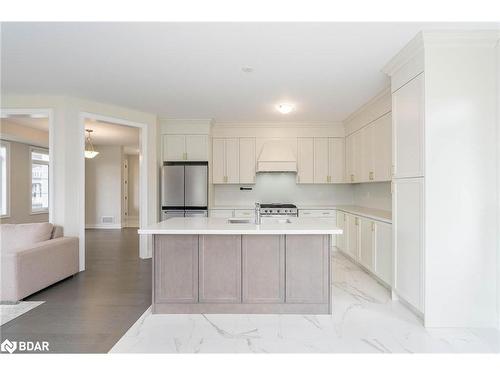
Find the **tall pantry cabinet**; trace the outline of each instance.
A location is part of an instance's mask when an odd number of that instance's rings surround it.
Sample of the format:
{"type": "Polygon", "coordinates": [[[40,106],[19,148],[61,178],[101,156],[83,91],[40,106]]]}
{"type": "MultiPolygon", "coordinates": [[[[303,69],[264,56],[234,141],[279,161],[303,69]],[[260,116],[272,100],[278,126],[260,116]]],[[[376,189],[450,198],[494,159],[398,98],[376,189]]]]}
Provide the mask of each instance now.
{"type": "Polygon", "coordinates": [[[392,86],[393,164],[393,179],[392,183],[393,215],[394,276],[394,289],[397,295],[408,303],[419,312],[423,314],[424,309],[424,170],[424,73],[422,69],[418,69],[408,76],[407,71],[397,72],[392,76],[392,86]]]}
{"type": "Polygon", "coordinates": [[[498,195],[497,167],[492,158],[498,148],[497,139],[497,106],[498,58],[500,49],[499,32],[489,30],[421,32],[400,51],[382,70],[391,77],[393,141],[393,195],[394,292],[422,316],[426,327],[487,327],[498,326],[500,315],[497,308],[500,297],[495,287],[499,270],[498,255],[498,195]]]}

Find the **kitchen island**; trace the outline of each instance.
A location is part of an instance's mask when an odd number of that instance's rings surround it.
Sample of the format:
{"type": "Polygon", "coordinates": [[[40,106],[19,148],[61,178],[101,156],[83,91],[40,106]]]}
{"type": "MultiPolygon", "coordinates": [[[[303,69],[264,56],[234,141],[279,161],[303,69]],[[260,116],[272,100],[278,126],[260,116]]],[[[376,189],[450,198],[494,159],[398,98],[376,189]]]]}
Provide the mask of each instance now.
{"type": "Polygon", "coordinates": [[[174,218],[140,229],[139,235],[153,235],[153,294],[152,313],[281,313],[326,314],[331,313],[330,282],[330,235],[342,234],[342,230],[336,227],[335,222],[310,218],[263,218],[259,226],[249,221],[219,218],[192,217],[188,218],[174,218]]]}

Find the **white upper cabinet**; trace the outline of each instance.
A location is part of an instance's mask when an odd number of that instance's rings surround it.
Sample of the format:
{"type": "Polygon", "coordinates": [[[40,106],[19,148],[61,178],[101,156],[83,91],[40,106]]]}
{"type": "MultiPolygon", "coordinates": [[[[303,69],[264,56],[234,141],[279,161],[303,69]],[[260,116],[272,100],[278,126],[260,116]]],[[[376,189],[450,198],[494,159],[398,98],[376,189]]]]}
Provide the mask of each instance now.
{"type": "Polygon", "coordinates": [[[212,145],[212,182],[215,184],[220,184],[225,183],[226,172],[225,151],[225,139],[221,138],[213,138],[212,145]]]}
{"type": "Polygon", "coordinates": [[[346,163],[345,158],[346,154],[345,147],[345,138],[328,138],[329,146],[329,182],[334,183],[341,183],[345,181],[345,167],[346,163]]]}
{"type": "Polygon", "coordinates": [[[401,87],[393,93],[393,150],[394,178],[420,177],[424,176],[424,157],[423,153],[424,147],[424,73],[422,73],[401,87]]]}
{"type": "Polygon", "coordinates": [[[347,180],[349,182],[359,182],[363,181],[362,177],[363,163],[362,145],[363,141],[362,131],[357,131],[347,137],[347,161],[348,168],[347,175],[348,173],[347,180]]]}
{"type": "Polygon", "coordinates": [[[342,138],[314,138],[314,183],[341,183],[345,181],[345,140],[342,138]]]}
{"type": "Polygon", "coordinates": [[[373,129],[373,143],[374,147],[373,152],[373,161],[372,165],[373,181],[387,181],[391,180],[392,172],[392,118],[390,112],[375,121],[372,125],[373,129]]]}
{"type": "Polygon", "coordinates": [[[208,161],[208,135],[163,135],[163,161],[208,161]]]}
{"type": "Polygon", "coordinates": [[[297,143],[298,156],[297,160],[298,164],[297,183],[314,183],[314,138],[298,138],[297,143]]]}
{"type": "Polygon", "coordinates": [[[185,135],[163,135],[163,161],[182,161],[186,159],[184,159],[185,153],[185,135]]]}
{"type": "Polygon", "coordinates": [[[358,177],[358,181],[362,182],[374,180],[374,175],[373,170],[375,157],[374,152],[376,148],[376,145],[374,145],[375,131],[373,123],[363,128],[360,132],[361,142],[360,159],[360,163],[358,177]]]}
{"type": "Polygon", "coordinates": [[[315,184],[324,183],[330,183],[329,166],[329,145],[328,138],[314,138],[314,175],[313,179],[315,184]]]}
{"type": "Polygon", "coordinates": [[[226,151],[225,155],[226,163],[226,183],[234,184],[240,182],[239,177],[239,167],[240,163],[239,158],[240,154],[239,147],[239,138],[229,138],[225,140],[226,146],[226,151]]]}
{"type": "Polygon", "coordinates": [[[239,138],[213,138],[212,147],[212,182],[215,184],[232,184],[239,183],[239,138]]]}
{"type": "Polygon", "coordinates": [[[352,134],[346,137],[346,178],[348,182],[353,182],[357,183],[362,182],[391,181],[392,159],[392,135],[391,114],[388,113],[352,134]]]}
{"type": "Polygon", "coordinates": [[[256,142],[255,138],[239,138],[239,179],[240,183],[245,184],[251,184],[255,183],[256,171],[256,142]]]}
{"type": "Polygon", "coordinates": [[[208,137],[205,135],[185,135],[186,153],[186,160],[193,161],[208,161],[208,137]]]}

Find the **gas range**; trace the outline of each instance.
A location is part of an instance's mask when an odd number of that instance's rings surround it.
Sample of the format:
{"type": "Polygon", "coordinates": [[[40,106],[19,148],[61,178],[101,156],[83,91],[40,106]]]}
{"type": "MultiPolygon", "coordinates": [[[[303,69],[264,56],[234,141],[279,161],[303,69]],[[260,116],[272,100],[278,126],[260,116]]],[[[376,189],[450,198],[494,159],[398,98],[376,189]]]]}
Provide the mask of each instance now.
{"type": "Polygon", "coordinates": [[[260,216],[267,217],[278,216],[280,217],[285,216],[298,217],[298,210],[296,206],[292,204],[285,204],[274,203],[270,204],[260,204],[260,216]]]}

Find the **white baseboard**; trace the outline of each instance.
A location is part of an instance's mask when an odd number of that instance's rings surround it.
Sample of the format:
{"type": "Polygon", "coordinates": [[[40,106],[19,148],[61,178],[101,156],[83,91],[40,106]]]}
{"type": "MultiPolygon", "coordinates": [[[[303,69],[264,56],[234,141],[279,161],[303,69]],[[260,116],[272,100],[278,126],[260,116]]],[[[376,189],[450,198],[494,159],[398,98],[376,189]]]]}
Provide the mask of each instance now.
{"type": "Polygon", "coordinates": [[[122,229],[122,228],[121,224],[105,225],[107,224],[87,224],[85,227],[85,229],[122,229]]]}

